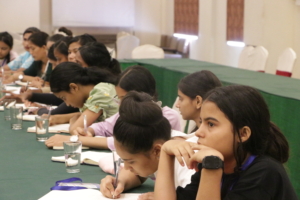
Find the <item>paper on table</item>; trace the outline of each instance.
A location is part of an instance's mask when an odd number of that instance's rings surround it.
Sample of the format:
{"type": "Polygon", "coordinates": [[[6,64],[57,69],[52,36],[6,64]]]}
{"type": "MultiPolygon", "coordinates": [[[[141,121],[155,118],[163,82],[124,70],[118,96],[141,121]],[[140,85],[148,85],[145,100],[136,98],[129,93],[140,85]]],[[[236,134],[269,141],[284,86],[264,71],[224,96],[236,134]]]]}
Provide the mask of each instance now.
{"type": "MultiPolygon", "coordinates": [[[[18,103],[17,102],[16,107],[23,107],[23,111],[29,108],[38,108],[36,107],[26,107],[24,103],[18,103]]],[[[0,106],[0,111],[3,111],[4,109],[4,107],[2,106],[0,106]]]]}
{"type": "Polygon", "coordinates": [[[26,121],[35,121],[35,117],[39,115],[23,115],[23,120],[26,121]]]}
{"type": "MultiPolygon", "coordinates": [[[[70,124],[60,124],[56,125],[50,126],[48,131],[50,132],[48,133],[61,133],[61,132],[65,133],[69,133],[69,130],[70,124]]],[[[34,127],[28,127],[27,132],[31,132],[35,133],[36,131],[36,126],[32,126],[34,127]]]]}
{"type": "MultiPolygon", "coordinates": [[[[17,81],[15,81],[15,84],[23,86],[26,86],[27,84],[27,82],[17,81]]],[[[29,82],[29,84],[30,84],[30,83],[29,82]]]]}
{"type": "MultiPolygon", "coordinates": [[[[104,157],[113,153],[110,153],[96,152],[92,151],[81,152],[81,163],[82,163],[93,165],[97,165],[98,167],[99,160],[104,157]]],[[[61,162],[65,162],[65,156],[60,156],[58,157],[52,157],[51,159],[52,161],[61,162]]],[[[112,158],[112,155],[111,156],[112,158]]]]}
{"type": "MultiPolygon", "coordinates": [[[[95,200],[106,200],[110,198],[105,198],[99,190],[91,189],[82,189],[80,190],[65,191],[59,190],[53,190],[51,191],[47,194],[39,199],[40,200],[54,200],[52,199],[59,200],[80,200],[84,199],[95,200]]],[[[117,199],[124,200],[137,200],[140,194],[136,193],[124,193],[117,199]]]]}

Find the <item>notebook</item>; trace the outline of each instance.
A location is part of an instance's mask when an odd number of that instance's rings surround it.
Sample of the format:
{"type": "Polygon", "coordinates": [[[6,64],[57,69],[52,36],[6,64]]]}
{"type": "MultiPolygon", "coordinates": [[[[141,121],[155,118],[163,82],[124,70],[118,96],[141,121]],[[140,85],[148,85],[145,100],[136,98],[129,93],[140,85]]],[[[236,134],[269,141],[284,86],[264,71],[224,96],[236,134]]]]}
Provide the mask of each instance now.
{"type": "Polygon", "coordinates": [[[35,117],[39,115],[23,115],[23,120],[26,121],[35,121],[35,117]]]}
{"type": "MultiPolygon", "coordinates": [[[[81,164],[85,164],[94,165],[98,166],[99,164],[99,160],[103,157],[107,156],[108,155],[113,153],[96,152],[92,151],[81,152],[81,164]]],[[[51,160],[57,162],[65,162],[65,156],[61,156],[57,157],[52,157],[51,160]]],[[[112,158],[112,155],[111,156],[112,158]]]]}
{"type": "MultiPolygon", "coordinates": [[[[48,193],[44,196],[39,199],[40,200],[54,200],[52,199],[59,200],[81,200],[85,199],[92,200],[109,200],[109,198],[104,197],[100,191],[99,190],[91,189],[83,189],[79,190],[66,191],[58,190],[53,190],[48,193]]],[[[136,193],[122,193],[118,199],[123,200],[137,200],[140,194],[136,193]]]]}
{"type": "MultiPolygon", "coordinates": [[[[50,132],[48,133],[69,133],[69,130],[70,124],[60,124],[56,125],[50,126],[48,131],[50,132]]],[[[36,126],[32,126],[34,127],[28,127],[27,132],[31,132],[35,133],[36,131],[36,126]]]]}

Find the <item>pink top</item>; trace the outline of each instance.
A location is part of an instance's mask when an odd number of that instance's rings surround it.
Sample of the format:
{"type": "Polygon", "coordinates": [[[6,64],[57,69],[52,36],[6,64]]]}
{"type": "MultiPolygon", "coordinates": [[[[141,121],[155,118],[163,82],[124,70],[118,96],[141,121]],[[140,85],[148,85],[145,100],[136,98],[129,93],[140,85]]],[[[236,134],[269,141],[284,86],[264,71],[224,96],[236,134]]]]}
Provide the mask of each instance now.
{"type": "MultiPolygon", "coordinates": [[[[94,130],[95,134],[95,136],[101,136],[108,137],[107,140],[108,148],[112,150],[116,149],[115,148],[114,145],[113,130],[115,124],[119,116],[119,113],[116,113],[116,114],[108,118],[101,122],[92,124],[90,127],[94,130]]],[[[175,130],[179,131],[181,130],[179,114],[178,112],[166,106],[162,108],[163,115],[170,123],[172,129],[175,130]]]]}

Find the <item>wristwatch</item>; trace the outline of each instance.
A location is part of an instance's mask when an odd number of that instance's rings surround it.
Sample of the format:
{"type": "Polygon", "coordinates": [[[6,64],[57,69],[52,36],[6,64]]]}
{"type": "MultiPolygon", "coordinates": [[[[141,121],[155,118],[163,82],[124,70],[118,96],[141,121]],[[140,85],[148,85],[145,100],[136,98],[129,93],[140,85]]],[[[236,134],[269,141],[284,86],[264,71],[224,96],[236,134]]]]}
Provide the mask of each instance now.
{"type": "Polygon", "coordinates": [[[223,168],[224,166],[223,162],[219,157],[215,156],[206,156],[202,161],[202,168],[209,169],[216,169],[223,168]]]}
{"type": "Polygon", "coordinates": [[[18,77],[18,78],[21,82],[24,77],[21,73],[18,77]]]}
{"type": "Polygon", "coordinates": [[[77,142],[79,138],[78,139],[78,135],[73,135],[70,137],[70,141],[73,142],[77,142]]]}

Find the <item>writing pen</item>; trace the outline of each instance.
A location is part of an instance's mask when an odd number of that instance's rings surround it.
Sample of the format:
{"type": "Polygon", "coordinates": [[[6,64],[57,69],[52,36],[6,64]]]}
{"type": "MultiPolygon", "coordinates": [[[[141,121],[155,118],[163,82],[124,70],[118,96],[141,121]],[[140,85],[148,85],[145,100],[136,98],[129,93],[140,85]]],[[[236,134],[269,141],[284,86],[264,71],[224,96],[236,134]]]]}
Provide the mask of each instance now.
{"type": "Polygon", "coordinates": [[[25,92],[26,91],[28,90],[29,82],[28,80],[25,88],[25,92]]]}
{"type": "MultiPolygon", "coordinates": [[[[119,170],[120,171],[121,158],[119,158],[117,162],[116,168],[115,172],[116,170],[114,185],[114,189],[118,188],[117,187],[118,181],[119,170]]],[[[113,198],[114,200],[115,197],[115,193],[114,191],[113,198]]]]}
{"type": "Polygon", "coordinates": [[[84,117],[84,132],[87,133],[87,118],[85,114],[84,117]]]}

